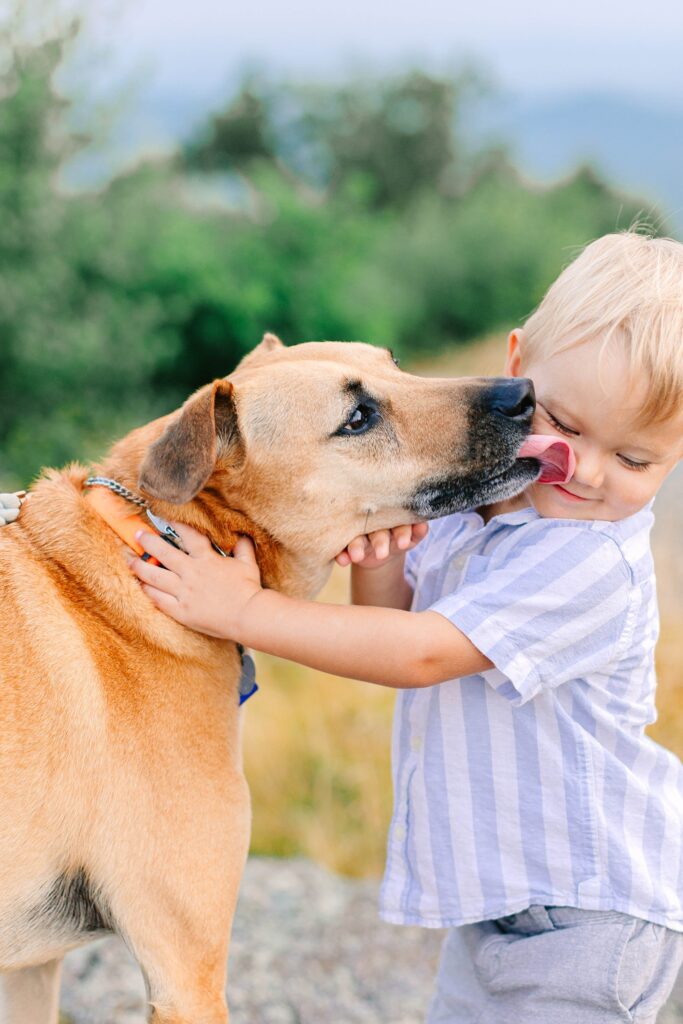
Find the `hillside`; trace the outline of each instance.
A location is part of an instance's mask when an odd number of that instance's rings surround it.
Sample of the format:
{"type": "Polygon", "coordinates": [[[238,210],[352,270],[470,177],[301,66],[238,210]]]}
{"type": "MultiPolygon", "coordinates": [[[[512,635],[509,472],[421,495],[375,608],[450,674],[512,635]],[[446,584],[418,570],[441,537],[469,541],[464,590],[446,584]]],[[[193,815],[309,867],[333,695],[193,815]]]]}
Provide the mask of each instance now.
{"type": "Polygon", "coordinates": [[[500,140],[510,147],[515,162],[532,177],[551,180],[567,175],[579,163],[587,162],[599,168],[609,180],[621,187],[649,199],[671,217],[670,231],[683,228],[683,105],[675,100],[669,104],[649,102],[620,95],[598,94],[573,94],[548,98],[541,96],[494,98],[472,114],[469,127],[472,137],[481,140],[500,140]]]}

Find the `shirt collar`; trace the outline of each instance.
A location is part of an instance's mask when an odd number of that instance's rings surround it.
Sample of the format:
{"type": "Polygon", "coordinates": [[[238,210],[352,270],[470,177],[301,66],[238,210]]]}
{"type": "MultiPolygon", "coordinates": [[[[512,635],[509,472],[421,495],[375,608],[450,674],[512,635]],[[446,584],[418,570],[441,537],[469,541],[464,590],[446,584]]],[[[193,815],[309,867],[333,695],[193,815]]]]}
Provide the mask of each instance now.
{"type": "MultiPolygon", "coordinates": [[[[512,526],[522,525],[542,518],[532,505],[507,513],[503,513],[493,516],[486,524],[478,512],[473,510],[467,513],[472,519],[477,528],[484,528],[498,524],[504,524],[512,526]]],[[[620,524],[632,524],[637,523],[643,527],[652,525],[654,497],[649,503],[632,515],[622,520],[614,521],[613,525],[618,528],[620,524]]],[[[574,522],[578,524],[589,524],[593,522],[605,522],[601,520],[554,520],[551,517],[550,521],[574,522]]]]}
{"type": "Polygon", "coordinates": [[[480,512],[473,510],[465,514],[471,519],[473,526],[478,529],[490,527],[501,524],[512,525],[522,525],[528,522],[541,518],[532,505],[524,508],[509,512],[495,515],[485,524],[480,512]]]}

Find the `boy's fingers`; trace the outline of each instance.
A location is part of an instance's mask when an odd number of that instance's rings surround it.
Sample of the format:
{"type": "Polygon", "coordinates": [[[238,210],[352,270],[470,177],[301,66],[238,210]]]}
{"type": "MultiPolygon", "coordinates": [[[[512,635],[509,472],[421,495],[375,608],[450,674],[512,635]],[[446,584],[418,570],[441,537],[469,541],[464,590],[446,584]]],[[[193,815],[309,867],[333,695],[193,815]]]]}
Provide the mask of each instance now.
{"type": "Polygon", "coordinates": [[[173,618],[177,618],[180,612],[180,606],[176,598],[147,584],[143,583],[142,589],[155,606],[173,618]]]}
{"type": "Polygon", "coordinates": [[[370,544],[376,558],[381,559],[388,557],[390,551],[391,537],[388,530],[378,530],[369,535],[370,544]]]}
{"type": "Polygon", "coordinates": [[[171,525],[179,535],[186,551],[193,557],[198,557],[205,553],[211,547],[210,542],[206,536],[194,528],[188,525],[172,522],[171,525]]]}
{"type": "Polygon", "coordinates": [[[365,536],[359,536],[352,540],[347,549],[350,560],[354,563],[362,561],[365,556],[367,540],[365,536]]]}
{"type": "Polygon", "coordinates": [[[180,581],[178,575],[163,568],[152,565],[139,558],[135,558],[129,564],[132,571],[140,580],[156,589],[176,598],[180,581]]]}
{"type": "Polygon", "coordinates": [[[250,538],[246,536],[239,536],[233,550],[233,557],[238,561],[253,565],[256,565],[256,557],[254,545],[250,538]]]}
{"type": "Polygon", "coordinates": [[[155,557],[165,567],[179,574],[184,567],[188,556],[174,547],[157,535],[147,531],[138,531],[135,536],[137,541],[143,547],[144,551],[155,557]]]}
{"type": "Polygon", "coordinates": [[[424,523],[420,523],[412,525],[412,538],[413,542],[417,542],[425,538],[429,531],[429,523],[425,522],[424,523]]]}
{"type": "Polygon", "coordinates": [[[392,532],[394,542],[399,550],[405,550],[410,544],[412,536],[412,529],[411,525],[402,525],[395,528],[392,532]]]}
{"type": "Polygon", "coordinates": [[[336,556],[335,560],[340,566],[344,567],[350,564],[351,560],[346,549],[336,556]]]}

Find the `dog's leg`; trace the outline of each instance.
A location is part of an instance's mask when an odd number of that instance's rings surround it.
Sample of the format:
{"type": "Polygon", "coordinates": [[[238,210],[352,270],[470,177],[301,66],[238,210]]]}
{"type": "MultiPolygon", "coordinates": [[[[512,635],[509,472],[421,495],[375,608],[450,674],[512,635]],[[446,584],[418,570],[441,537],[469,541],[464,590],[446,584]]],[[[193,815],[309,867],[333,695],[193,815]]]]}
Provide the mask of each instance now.
{"type": "Polygon", "coordinates": [[[223,791],[221,803],[208,803],[207,792],[194,798],[203,809],[202,819],[187,819],[188,832],[176,825],[176,831],[160,837],[165,823],[158,821],[156,863],[140,865],[128,862],[126,875],[120,878],[117,905],[113,909],[117,924],[145,973],[155,1024],[228,1024],[229,1017],[225,996],[227,959],[230,932],[249,842],[250,822],[250,801],[245,779],[240,775],[233,777],[228,799],[223,791]]]}
{"type": "Polygon", "coordinates": [[[58,959],[42,965],[24,968],[0,974],[0,1024],[56,1024],[58,1017],[59,989],[62,960],[58,959]]]}
{"type": "Polygon", "coordinates": [[[170,1009],[166,1010],[155,1008],[150,1019],[150,1024],[229,1024],[228,1010],[224,998],[212,1006],[206,1003],[199,1007],[189,1005],[180,1010],[170,1009]]]}

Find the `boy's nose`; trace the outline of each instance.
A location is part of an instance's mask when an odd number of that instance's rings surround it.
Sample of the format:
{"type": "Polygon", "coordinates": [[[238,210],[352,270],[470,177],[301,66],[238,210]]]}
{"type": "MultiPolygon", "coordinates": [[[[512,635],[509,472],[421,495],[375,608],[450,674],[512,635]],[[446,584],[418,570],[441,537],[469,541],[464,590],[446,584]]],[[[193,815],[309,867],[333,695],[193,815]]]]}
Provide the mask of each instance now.
{"type": "Polygon", "coordinates": [[[574,446],[576,461],[576,468],[573,479],[580,485],[584,485],[591,488],[597,488],[601,486],[604,480],[604,466],[602,458],[597,454],[581,450],[580,446],[574,446]]]}
{"type": "Polygon", "coordinates": [[[490,410],[515,422],[524,425],[531,425],[536,406],[534,386],[531,380],[524,378],[505,378],[496,383],[488,394],[488,405],[490,410]]]}

